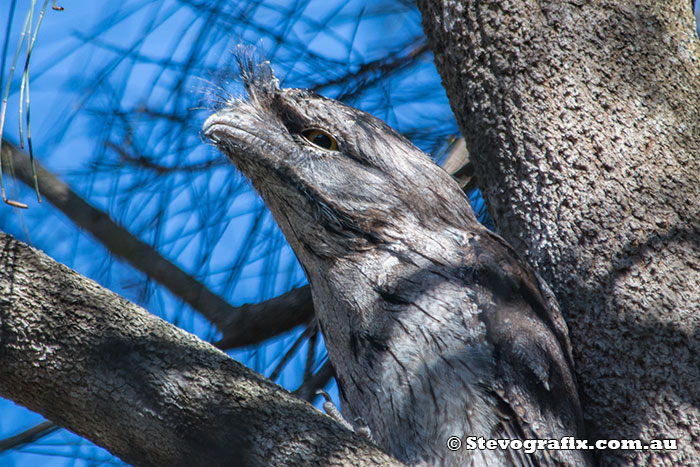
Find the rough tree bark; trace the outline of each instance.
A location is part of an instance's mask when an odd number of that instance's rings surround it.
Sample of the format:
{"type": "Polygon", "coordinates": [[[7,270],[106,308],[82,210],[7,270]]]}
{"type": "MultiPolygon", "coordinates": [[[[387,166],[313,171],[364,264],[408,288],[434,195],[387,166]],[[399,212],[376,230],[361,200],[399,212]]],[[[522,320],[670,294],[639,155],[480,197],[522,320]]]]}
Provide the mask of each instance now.
{"type": "Polygon", "coordinates": [[[260,375],[246,368],[212,346],[154,316],[7,235],[0,233],[0,395],[27,407],[106,448],[125,461],[139,466],[246,465],[400,465],[368,442],[260,375]]]}
{"type": "Polygon", "coordinates": [[[666,452],[600,451],[602,464],[663,463],[669,465],[696,465],[700,457],[700,340],[700,49],[688,0],[660,2],[654,0],[586,2],[582,1],[419,0],[425,29],[453,109],[472,156],[478,179],[500,233],[522,252],[553,287],[569,323],[583,405],[591,438],[678,438],[679,450],[666,452]]]}

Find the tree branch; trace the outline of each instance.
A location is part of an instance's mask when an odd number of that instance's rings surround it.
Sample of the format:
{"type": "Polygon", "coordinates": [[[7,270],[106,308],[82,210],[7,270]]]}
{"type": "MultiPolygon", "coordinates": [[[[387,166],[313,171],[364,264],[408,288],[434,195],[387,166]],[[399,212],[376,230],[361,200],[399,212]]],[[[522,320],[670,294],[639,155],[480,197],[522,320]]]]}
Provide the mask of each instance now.
{"type": "Polygon", "coordinates": [[[217,316],[217,326],[224,334],[222,339],[215,344],[219,348],[225,349],[253,344],[259,342],[261,336],[271,337],[285,332],[298,325],[309,321],[313,316],[314,311],[310,288],[306,285],[292,290],[282,295],[258,304],[247,304],[237,308],[235,313],[221,314],[217,316]]]}
{"type": "Polygon", "coordinates": [[[27,407],[106,448],[126,462],[138,465],[399,465],[361,437],[345,429],[306,403],[192,335],[169,324],[9,236],[0,233],[0,395],[27,407]]]}
{"type": "Polygon", "coordinates": [[[58,430],[60,427],[50,421],[44,421],[16,435],[0,440],[0,453],[14,449],[16,449],[26,444],[32,443],[58,430]]]}
{"type": "Polygon", "coordinates": [[[475,175],[474,166],[471,160],[464,138],[460,137],[452,145],[441,164],[444,170],[451,174],[456,180],[466,194],[477,186],[477,181],[475,175]]]}

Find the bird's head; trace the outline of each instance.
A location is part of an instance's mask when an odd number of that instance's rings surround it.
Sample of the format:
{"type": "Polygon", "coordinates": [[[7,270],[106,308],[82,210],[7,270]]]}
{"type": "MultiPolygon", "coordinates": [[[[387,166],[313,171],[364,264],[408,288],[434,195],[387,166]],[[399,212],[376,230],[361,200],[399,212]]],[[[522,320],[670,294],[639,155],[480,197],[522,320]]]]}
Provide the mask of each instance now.
{"type": "Polygon", "coordinates": [[[415,228],[442,229],[446,226],[463,227],[476,221],[466,198],[452,178],[419,149],[380,120],[364,112],[306,90],[280,88],[268,62],[256,63],[247,56],[240,56],[242,78],[248,95],[248,99],[231,99],[205,121],[203,133],[248,177],[267,205],[300,258],[305,255],[303,249],[319,257],[336,257],[368,248],[380,243],[395,241],[415,228]]]}

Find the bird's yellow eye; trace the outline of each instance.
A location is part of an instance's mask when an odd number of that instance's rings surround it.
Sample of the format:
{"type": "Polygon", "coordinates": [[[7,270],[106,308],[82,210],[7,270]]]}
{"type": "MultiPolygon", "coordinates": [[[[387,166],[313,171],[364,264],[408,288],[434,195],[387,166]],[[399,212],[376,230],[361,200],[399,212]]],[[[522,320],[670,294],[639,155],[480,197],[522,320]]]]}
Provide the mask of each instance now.
{"type": "Polygon", "coordinates": [[[338,147],[336,139],[324,130],[316,129],[308,129],[301,132],[302,135],[310,142],[314,145],[323,149],[333,151],[337,151],[338,147]]]}

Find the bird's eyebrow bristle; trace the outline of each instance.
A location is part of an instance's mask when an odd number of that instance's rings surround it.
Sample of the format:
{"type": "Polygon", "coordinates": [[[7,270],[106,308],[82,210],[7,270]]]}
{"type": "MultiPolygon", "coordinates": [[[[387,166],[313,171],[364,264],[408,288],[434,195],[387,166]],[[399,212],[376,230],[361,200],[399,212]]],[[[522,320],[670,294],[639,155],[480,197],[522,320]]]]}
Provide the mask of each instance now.
{"type": "Polygon", "coordinates": [[[268,96],[280,90],[279,81],[274,75],[270,62],[267,60],[263,60],[255,56],[254,49],[243,47],[238,47],[234,52],[236,60],[240,68],[240,76],[248,95],[251,100],[256,101],[260,98],[268,96]]]}
{"type": "Polygon", "coordinates": [[[238,66],[218,71],[212,75],[210,80],[202,80],[205,85],[201,89],[203,96],[202,103],[213,112],[235,107],[248,102],[259,108],[267,108],[271,99],[280,91],[279,81],[275,76],[269,61],[264,59],[264,54],[259,50],[251,46],[246,46],[239,44],[231,52],[235,61],[238,66]],[[246,92],[241,92],[240,86],[242,84],[246,92]]]}

